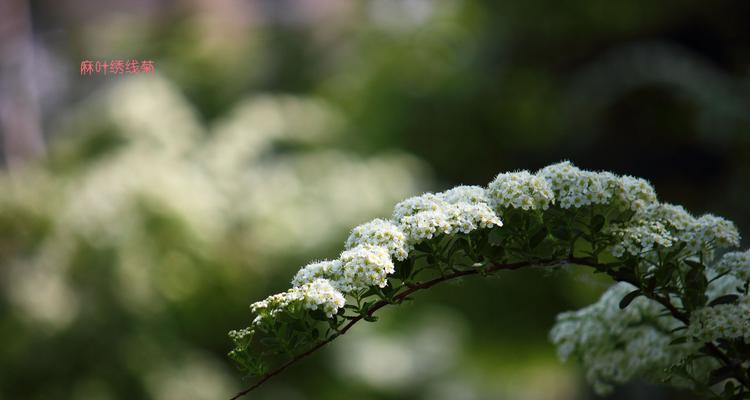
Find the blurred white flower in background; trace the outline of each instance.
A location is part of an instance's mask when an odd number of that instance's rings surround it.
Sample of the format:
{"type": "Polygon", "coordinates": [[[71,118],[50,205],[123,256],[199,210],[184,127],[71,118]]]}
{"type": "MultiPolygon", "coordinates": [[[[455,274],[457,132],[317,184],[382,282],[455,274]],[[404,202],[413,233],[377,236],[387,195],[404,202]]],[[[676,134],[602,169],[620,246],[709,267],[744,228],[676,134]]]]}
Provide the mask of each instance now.
{"type": "MultiPolygon", "coordinates": [[[[110,317],[106,307],[120,307],[134,320],[150,318],[178,304],[193,304],[213,286],[229,287],[240,296],[262,288],[268,279],[258,279],[284,268],[293,269],[287,260],[307,257],[343,240],[351,226],[387,213],[396,201],[422,191],[427,172],[420,160],[398,153],[361,156],[338,146],[345,121],[334,109],[320,100],[282,95],[259,95],[248,98],[207,128],[188,102],[172,84],[160,77],[136,77],[118,82],[66,114],[49,160],[0,176],[0,223],[26,224],[25,218],[39,218],[42,228],[37,236],[11,236],[13,243],[0,247],[5,268],[0,269],[0,296],[7,297],[14,311],[2,318],[18,318],[30,331],[43,326],[47,335],[72,334],[90,322],[101,323],[110,317]]],[[[135,369],[155,399],[226,397],[237,384],[221,354],[204,354],[183,362],[139,362],[135,369]]],[[[162,338],[142,334],[138,348],[143,360],[149,359],[146,349],[160,348],[160,340],[185,334],[177,330],[162,338]]],[[[82,377],[79,393],[108,393],[107,383],[82,377]]],[[[197,345],[186,340],[171,345],[171,351],[192,355],[197,345]]],[[[101,332],[126,343],[135,332],[101,332]]],[[[214,337],[221,337],[224,329],[218,329],[214,337]]],[[[30,339],[28,351],[37,343],[30,339]]]]}

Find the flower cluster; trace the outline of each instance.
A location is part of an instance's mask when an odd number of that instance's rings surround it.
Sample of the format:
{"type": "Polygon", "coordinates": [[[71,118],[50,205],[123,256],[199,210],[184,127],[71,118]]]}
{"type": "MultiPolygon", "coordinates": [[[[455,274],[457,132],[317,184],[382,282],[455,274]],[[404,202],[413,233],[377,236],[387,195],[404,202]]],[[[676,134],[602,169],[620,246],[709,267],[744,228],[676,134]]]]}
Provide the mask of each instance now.
{"type": "Polygon", "coordinates": [[[597,303],[577,311],[563,313],[558,315],[556,324],[550,334],[551,341],[557,346],[559,356],[564,360],[574,355],[581,360],[586,371],[587,379],[598,393],[605,394],[611,390],[613,384],[622,384],[636,377],[647,377],[654,380],[659,380],[665,376],[664,370],[686,356],[697,346],[693,344],[669,345],[673,338],[667,333],[678,326],[678,322],[672,319],[658,318],[664,309],[657,303],[642,297],[636,299],[624,310],[620,310],[619,303],[626,294],[635,289],[632,285],[621,283],[613,286],[605,292],[597,303]]]}
{"type": "Polygon", "coordinates": [[[389,253],[386,248],[378,246],[366,245],[361,245],[342,252],[340,258],[342,269],[340,276],[337,276],[336,282],[336,286],[345,292],[366,289],[370,287],[375,286],[382,288],[387,285],[387,275],[394,273],[394,266],[389,253]]]}
{"type": "Polygon", "coordinates": [[[578,208],[593,204],[605,204],[610,202],[616,191],[618,180],[615,175],[607,172],[600,172],[584,171],[575,167],[569,162],[563,162],[543,168],[537,174],[546,179],[555,194],[557,205],[565,209],[574,207],[578,208]]]}
{"type": "Polygon", "coordinates": [[[301,306],[309,310],[316,310],[320,309],[330,318],[341,308],[345,306],[345,299],[343,295],[331,285],[331,282],[326,279],[316,279],[311,282],[290,289],[286,292],[273,295],[264,300],[255,303],[251,305],[251,310],[257,315],[253,325],[261,324],[273,318],[279,313],[288,311],[296,306],[301,306]]]}
{"type": "Polygon", "coordinates": [[[380,219],[375,220],[356,227],[352,231],[345,244],[346,249],[350,249],[363,244],[374,246],[380,246],[385,247],[394,258],[401,261],[406,259],[408,255],[408,248],[405,233],[393,222],[380,219]]]}
{"type": "Polygon", "coordinates": [[[311,263],[304,267],[297,273],[292,281],[293,287],[301,287],[317,280],[325,279],[336,290],[345,294],[374,286],[383,287],[387,284],[386,276],[394,272],[394,266],[389,253],[385,247],[368,244],[362,244],[342,252],[338,260],[328,260],[311,263]]]}
{"type": "Polygon", "coordinates": [[[719,274],[728,274],[734,276],[744,283],[750,280],[750,250],[743,252],[731,252],[724,254],[714,267],[714,270],[719,274]]]}
{"type": "Polygon", "coordinates": [[[715,249],[734,247],[739,245],[739,234],[734,224],[726,219],[709,214],[696,218],[686,211],[683,207],[665,203],[656,203],[638,211],[630,224],[640,225],[658,223],[660,227],[651,229],[652,235],[656,236],[654,242],[667,247],[669,242],[680,242],[685,244],[685,248],[688,253],[694,253],[703,252],[704,257],[711,258],[715,249]]]}
{"type": "Polygon", "coordinates": [[[554,201],[554,195],[547,180],[542,177],[530,174],[528,171],[522,171],[510,173],[500,173],[488,186],[488,197],[493,208],[497,210],[509,208],[513,208],[527,210],[547,209],[554,201]]]}
{"type": "Polygon", "coordinates": [[[737,304],[722,304],[709,307],[704,307],[695,311],[691,317],[690,324],[687,331],[687,336],[692,338],[701,343],[714,341],[720,338],[732,339],[735,338],[743,338],[745,342],[750,343],[750,296],[742,296],[737,304]]]}
{"type": "Polygon", "coordinates": [[[655,246],[666,247],[670,247],[674,243],[675,239],[667,228],[660,221],[644,220],[634,224],[628,224],[623,226],[617,225],[613,225],[608,229],[609,233],[618,238],[618,242],[611,247],[611,253],[616,257],[621,257],[626,253],[637,256],[653,250],[655,246]]]}
{"type": "Polygon", "coordinates": [[[437,260],[438,266],[419,264],[419,272],[431,269],[444,278],[446,270],[460,276],[480,272],[465,269],[528,260],[545,260],[539,265],[582,262],[623,281],[607,290],[597,303],[577,311],[560,314],[550,336],[563,360],[574,355],[583,362],[587,378],[601,394],[633,378],[660,380],[670,378],[673,385],[695,387],[694,383],[704,381],[720,366],[716,358],[691,359],[707,341],[737,338],[750,342],[750,298],[744,285],[750,278],[750,252],[726,254],[717,264],[707,267],[717,250],[739,245],[739,233],[732,222],[709,214],[696,218],[682,207],[658,202],[653,188],[646,180],[604,172],[583,171],[565,161],[532,173],[525,171],[498,174],[486,189],[478,186],[460,186],[447,191],[412,197],[397,204],[390,219],[375,219],[353,229],[338,259],[311,263],[298,272],[292,282],[294,288],[253,305],[257,328],[280,312],[322,308],[330,319],[344,306],[345,297],[355,303],[345,307],[355,315],[339,314],[329,321],[334,330],[340,320],[370,320],[367,298],[379,297],[383,304],[401,301],[399,296],[413,293],[404,276],[409,276],[416,259],[409,259],[414,248],[437,260]],[[689,375],[671,374],[671,368],[682,368],[687,361],[691,363],[689,375]],[[500,217],[505,216],[516,226],[491,231],[487,228],[504,227],[500,217]],[[599,257],[607,252],[620,260],[611,264],[599,257]],[[451,241],[450,235],[478,234],[479,241],[470,236],[451,241]],[[388,279],[400,267],[399,279],[388,279]],[[434,239],[429,246],[419,247],[422,242],[434,239]]]}

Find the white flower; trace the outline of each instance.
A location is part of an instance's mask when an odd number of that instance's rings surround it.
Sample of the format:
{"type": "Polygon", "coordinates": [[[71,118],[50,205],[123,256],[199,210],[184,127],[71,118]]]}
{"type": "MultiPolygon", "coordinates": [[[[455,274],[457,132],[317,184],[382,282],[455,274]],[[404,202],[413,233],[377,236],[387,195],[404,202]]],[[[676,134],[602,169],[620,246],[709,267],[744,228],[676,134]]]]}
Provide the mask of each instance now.
{"type": "Polygon", "coordinates": [[[341,262],[338,260],[322,260],[324,261],[313,262],[300,269],[292,280],[293,287],[298,287],[310,283],[318,278],[335,279],[336,274],[339,274],[341,270],[341,262]]]}
{"type": "Polygon", "coordinates": [[[747,341],[750,337],[750,297],[746,296],[741,296],[738,304],[722,304],[708,307],[704,307],[693,312],[690,320],[690,324],[686,333],[687,336],[695,339],[700,343],[711,342],[721,338],[731,339],[734,338],[743,338],[747,341]]]}
{"type": "Polygon", "coordinates": [[[642,255],[654,249],[657,245],[661,247],[671,247],[676,240],[671,234],[667,228],[660,221],[640,220],[629,224],[623,225],[613,225],[607,228],[607,232],[617,237],[619,241],[611,247],[611,253],[616,257],[621,257],[626,253],[636,256],[642,255]]]}
{"type": "Polygon", "coordinates": [[[420,212],[427,211],[439,211],[448,203],[438,196],[432,193],[427,193],[422,195],[409,198],[397,204],[394,208],[393,219],[398,221],[407,216],[412,216],[420,212]]]}
{"type": "Polygon", "coordinates": [[[737,278],[743,282],[750,280],[750,250],[743,252],[731,252],[724,254],[718,262],[713,268],[718,274],[729,274],[737,278]]]}
{"type": "Polygon", "coordinates": [[[383,287],[387,286],[387,275],[393,273],[395,269],[389,253],[385,247],[364,244],[342,252],[339,259],[341,263],[341,269],[340,274],[336,274],[334,284],[339,288],[346,293],[367,288],[374,286],[383,287]]]}
{"type": "Polygon", "coordinates": [[[548,183],[544,178],[531,174],[527,171],[519,171],[521,172],[505,173],[499,174],[488,186],[487,194],[489,198],[489,202],[493,209],[500,211],[507,208],[513,208],[526,210],[537,209],[547,209],[550,204],[554,202],[554,195],[548,183]]]}
{"type": "Polygon", "coordinates": [[[656,202],[657,200],[655,190],[647,180],[630,176],[621,176],[617,181],[616,195],[621,204],[621,208],[636,211],[640,210],[656,202]]]}
{"type": "Polygon", "coordinates": [[[488,197],[484,188],[479,186],[469,186],[461,185],[463,186],[458,186],[451,189],[437,194],[438,198],[448,203],[454,204],[461,203],[479,204],[480,203],[488,203],[488,197]]]}
{"type": "Polygon", "coordinates": [[[664,370],[682,359],[701,345],[690,343],[678,345],[669,345],[673,338],[668,332],[680,325],[675,319],[658,318],[664,310],[661,305],[643,297],[636,298],[622,311],[619,306],[621,299],[635,288],[630,284],[620,283],[613,286],[603,294],[599,301],[592,305],[577,311],[563,313],[558,315],[556,324],[550,333],[550,339],[557,346],[559,356],[564,360],[574,355],[581,360],[586,370],[586,377],[597,393],[605,394],[611,390],[613,384],[622,384],[636,377],[643,377],[656,381],[666,377],[664,370]]]}
{"type": "Polygon", "coordinates": [[[481,203],[457,203],[447,208],[445,212],[448,216],[448,226],[449,224],[448,234],[452,234],[459,232],[467,234],[477,229],[481,229],[490,228],[494,226],[502,226],[500,219],[487,204],[481,203]]]}
{"type": "Polygon", "coordinates": [[[286,292],[270,296],[266,299],[255,303],[251,305],[251,311],[257,315],[252,325],[259,325],[272,319],[277,316],[277,314],[285,312],[295,305],[300,305],[306,309],[311,310],[321,309],[330,318],[341,308],[345,306],[345,299],[342,293],[338,291],[330,281],[326,279],[320,278],[300,286],[291,288],[286,292]]]}
{"type": "Polygon", "coordinates": [[[537,174],[547,180],[554,193],[557,205],[565,209],[573,207],[577,208],[593,204],[605,204],[610,202],[616,190],[618,181],[616,176],[610,173],[585,171],[578,169],[569,162],[565,161],[560,163],[551,165],[540,170],[537,174]]]}
{"type": "Polygon", "coordinates": [[[398,260],[406,260],[409,250],[406,241],[406,236],[402,230],[397,225],[392,222],[381,219],[376,219],[365,224],[355,227],[348,238],[345,245],[347,250],[360,245],[365,244],[376,246],[381,246],[387,248],[390,254],[398,260]]]}
{"type": "Polygon", "coordinates": [[[436,211],[423,211],[412,215],[406,216],[401,219],[400,227],[406,233],[408,242],[413,245],[432,238],[440,234],[446,234],[451,231],[448,217],[442,208],[436,211]]]}

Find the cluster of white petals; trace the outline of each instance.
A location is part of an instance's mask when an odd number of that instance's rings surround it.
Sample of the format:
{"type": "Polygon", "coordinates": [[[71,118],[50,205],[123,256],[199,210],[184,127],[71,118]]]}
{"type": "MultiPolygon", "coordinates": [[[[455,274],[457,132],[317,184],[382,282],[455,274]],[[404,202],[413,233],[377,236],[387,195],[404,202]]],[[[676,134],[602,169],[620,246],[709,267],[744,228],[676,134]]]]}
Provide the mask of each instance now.
{"type": "Polygon", "coordinates": [[[686,211],[683,207],[665,203],[658,203],[649,206],[639,211],[633,218],[633,224],[642,224],[646,222],[658,222],[670,232],[664,241],[683,242],[687,251],[692,253],[703,252],[705,257],[710,259],[715,248],[726,248],[738,246],[740,237],[738,230],[732,222],[720,217],[709,214],[696,218],[686,211]]]}
{"type": "Polygon", "coordinates": [[[340,258],[336,260],[325,260],[309,264],[298,271],[292,281],[293,287],[300,287],[319,279],[326,279],[337,290],[345,294],[374,286],[383,287],[387,286],[387,275],[394,273],[394,264],[386,247],[367,244],[360,244],[341,253],[340,258]]]}
{"type": "Polygon", "coordinates": [[[298,287],[311,282],[319,278],[332,279],[341,272],[341,262],[338,260],[324,260],[310,263],[298,271],[292,281],[292,287],[298,287]]]}
{"type": "Polygon", "coordinates": [[[527,210],[547,209],[554,201],[554,195],[547,180],[542,177],[530,174],[527,170],[509,173],[500,173],[488,186],[487,194],[492,207],[497,210],[512,208],[527,210]]]}
{"type": "Polygon", "coordinates": [[[620,202],[621,208],[628,209],[635,211],[641,210],[657,201],[656,193],[653,187],[647,180],[630,176],[622,176],[617,179],[616,196],[620,202]]]}
{"type": "MultiPolygon", "coordinates": [[[[395,272],[394,260],[405,261],[416,244],[442,235],[467,234],[476,230],[502,226],[501,216],[511,209],[529,210],[568,209],[604,205],[609,208],[595,208],[608,221],[601,232],[611,239],[609,251],[616,257],[633,256],[655,261],[658,250],[679,246],[686,256],[700,254],[702,261],[709,262],[715,250],[739,245],[739,233],[730,221],[711,215],[696,218],[679,206],[658,203],[653,187],[646,180],[603,172],[582,171],[566,161],[542,169],[535,174],[524,171],[499,174],[485,189],[478,186],[460,186],[441,193],[428,193],[407,199],[397,204],[390,220],[376,219],[354,228],[346,242],[346,249],[338,259],[311,263],[298,272],[292,282],[295,287],[288,292],[273,296],[252,306],[260,321],[297,302],[310,309],[322,307],[329,317],[344,305],[344,296],[364,289],[388,286],[388,275],[395,272]]],[[[667,377],[667,369],[696,352],[703,342],[724,338],[743,338],[750,342],[750,296],[743,294],[737,303],[708,306],[693,312],[688,330],[675,330],[683,324],[675,318],[665,318],[665,307],[641,295],[621,310],[620,303],[624,296],[635,289],[631,284],[619,283],[606,291],[598,302],[581,310],[560,314],[550,336],[563,360],[574,355],[583,362],[587,378],[598,393],[606,393],[616,384],[624,383],[636,377],[658,380],[667,377]],[[680,334],[693,338],[682,343],[672,343],[680,334]]],[[[712,299],[737,291],[750,277],[750,251],[728,253],[709,271],[712,279],[707,295],[712,299]]],[[[698,360],[694,373],[707,375],[713,361],[698,360]]],[[[690,386],[690,380],[675,377],[672,384],[690,386]]]]}
{"type": "Polygon", "coordinates": [[[364,244],[342,252],[340,259],[342,266],[340,274],[335,276],[335,283],[338,288],[345,292],[349,292],[368,288],[374,286],[382,288],[387,285],[387,276],[395,271],[389,252],[383,247],[364,244]]]}
{"type": "Polygon", "coordinates": [[[636,377],[647,377],[657,380],[665,376],[664,369],[679,361],[698,345],[693,343],[677,345],[669,345],[673,338],[668,332],[680,325],[676,320],[658,317],[665,310],[657,303],[642,297],[635,299],[626,309],[620,309],[619,303],[626,294],[635,289],[631,284],[618,283],[605,292],[597,303],[579,310],[558,315],[556,324],[550,334],[551,341],[557,346],[559,356],[564,360],[574,355],[581,360],[586,371],[587,379],[598,393],[605,394],[611,390],[613,384],[622,384],[636,377]]]}
{"type": "Polygon", "coordinates": [[[618,242],[611,247],[611,253],[616,257],[621,257],[626,253],[636,256],[641,255],[654,249],[655,246],[666,247],[670,247],[674,243],[675,239],[667,228],[660,221],[642,220],[633,224],[619,225],[612,225],[607,231],[618,238],[618,242]]]}
{"type": "Polygon", "coordinates": [[[541,169],[537,174],[547,180],[555,195],[557,205],[565,209],[573,207],[577,208],[594,204],[604,204],[609,203],[617,192],[618,179],[614,174],[607,172],[594,172],[581,170],[575,167],[569,162],[561,162],[541,169]]]}
{"type": "Polygon", "coordinates": [[[437,194],[439,198],[448,203],[453,204],[461,203],[478,204],[482,203],[486,204],[489,200],[485,189],[480,186],[474,186],[462,185],[437,194]]]}
{"type": "Polygon", "coordinates": [[[238,330],[232,330],[228,332],[228,335],[231,339],[236,340],[241,340],[253,334],[253,330],[252,329],[248,327],[249,328],[245,328],[238,330]]]}
{"type": "Polygon", "coordinates": [[[468,233],[477,229],[483,229],[495,226],[502,226],[501,220],[487,204],[479,202],[475,203],[460,202],[456,203],[436,202],[438,208],[434,210],[419,211],[411,215],[404,215],[399,221],[401,227],[406,235],[408,243],[412,245],[442,234],[451,235],[459,232],[468,233]]]}
{"type": "Polygon", "coordinates": [[[696,340],[701,343],[714,341],[720,338],[734,339],[735,338],[743,338],[745,342],[750,342],[750,296],[741,296],[737,304],[723,304],[705,307],[697,310],[691,315],[690,323],[686,335],[696,340]]]}
{"type": "Polygon", "coordinates": [[[392,220],[376,219],[354,228],[345,243],[346,250],[335,260],[327,260],[310,263],[298,271],[292,281],[293,289],[288,292],[271,296],[252,306],[253,312],[263,316],[255,320],[262,323],[264,317],[271,316],[293,305],[302,290],[317,282],[325,281],[337,295],[331,298],[339,299],[350,293],[373,287],[385,287],[388,283],[387,276],[395,272],[394,260],[404,261],[414,245],[442,234],[469,233],[477,229],[484,229],[502,225],[500,219],[487,203],[486,191],[478,186],[460,186],[438,194],[428,193],[405,200],[395,206],[392,220]]]}
{"type": "Polygon", "coordinates": [[[293,287],[286,292],[273,295],[264,300],[255,303],[251,305],[251,310],[256,314],[256,318],[253,323],[255,325],[260,324],[274,318],[278,313],[287,311],[294,306],[299,305],[309,310],[316,310],[320,309],[330,318],[341,308],[345,306],[345,299],[341,292],[335,289],[329,280],[321,278],[297,287],[293,287]]]}
{"type": "Polygon", "coordinates": [[[401,261],[407,258],[409,250],[407,244],[406,236],[402,230],[393,222],[381,219],[376,219],[367,223],[358,226],[353,229],[345,244],[346,249],[350,249],[357,246],[365,244],[375,246],[381,246],[387,248],[390,254],[396,259],[401,261]]]}
{"type": "Polygon", "coordinates": [[[719,274],[728,274],[733,276],[744,282],[750,281],[750,250],[742,252],[729,252],[723,255],[714,267],[714,270],[719,274]]]}

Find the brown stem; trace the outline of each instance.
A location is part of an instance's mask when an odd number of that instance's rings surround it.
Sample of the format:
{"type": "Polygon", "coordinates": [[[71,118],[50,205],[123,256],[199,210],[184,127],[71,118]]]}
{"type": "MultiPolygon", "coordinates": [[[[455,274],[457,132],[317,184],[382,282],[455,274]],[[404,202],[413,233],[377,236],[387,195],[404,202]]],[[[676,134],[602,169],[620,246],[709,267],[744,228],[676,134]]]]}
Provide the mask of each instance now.
{"type": "MultiPolygon", "coordinates": [[[[260,386],[271,378],[302,359],[310,355],[345,333],[366,316],[370,317],[378,310],[390,304],[398,304],[402,302],[410,295],[418,291],[430,288],[440,283],[465,276],[476,275],[482,273],[492,273],[503,270],[512,270],[534,266],[557,266],[569,264],[574,264],[592,267],[602,272],[602,266],[593,259],[571,257],[560,260],[548,260],[532,261],[504,264],[493,264],[483,270],[477,269],[457,271],[422,283],[408,285],[406,290],[393,297],[391,301],[380,300],[371,306],[366,314],[352,318],[338,333],[319,343],[310,349],[298,355],[271,371],[261,376],[257,382],[234,396],[229,400],[235,400],[245,395],[260,386]]],[[[750,384],[745,377],[740,366],[732,362],[730,358],[713,343],[706,343],[706,348],[725,365],[733,369],[735,378],[746,387],[750,389],[750,384]]],[[[675,307],[667,297],[655,295],[650,295],[651,299],[658,302],[668,310],[672,316],[685,324],[689,324],[689,316],[675,307]]],[[[638,287],[638,282],[631,275],[621,271],[606,271],[617,281],[628,282],[638,287]]]]}
{"type": "Polygon", "coordinates": [[[235,400],[245,395],[260,386],[271,378],[302,359],[310,355],[345,333],[366,316],[370,317],[378,310],[390,304],[398,304],[402,302],[410,295],[418,291],[430,288],[442,282],[466,276],[476,275],[482,272],[487,273],[492,273],[503,270],[513,270],[525,267],[536,266],[557,266],[571,263],[571,260],[543,260],[541,261],[533,261],[504,264],[494,264],[482,270],[477,269],[457,271],[425,282],[409,285],[406,290],[393,297],[392,301],[381,300],[373,304],[365,315],[361,315],[353,318],[336,334],[325,340],[319,343],[310,349],[294,357],[273,370],[268,372],[260,377],[258,381],[251,386],[239,392],[229,400],[235,400]]]}

